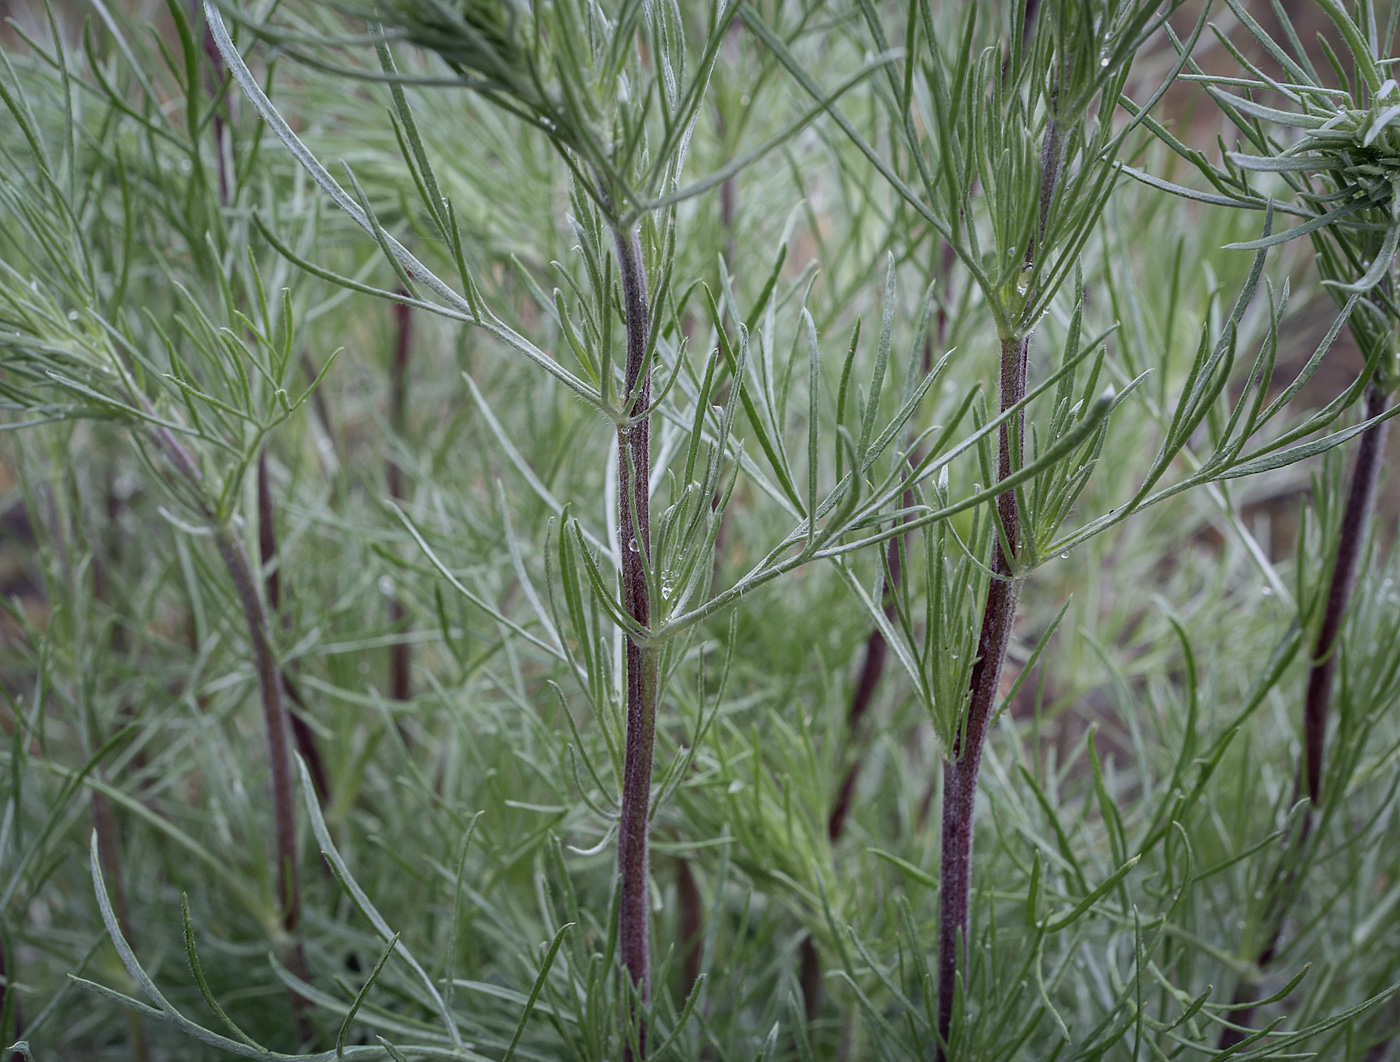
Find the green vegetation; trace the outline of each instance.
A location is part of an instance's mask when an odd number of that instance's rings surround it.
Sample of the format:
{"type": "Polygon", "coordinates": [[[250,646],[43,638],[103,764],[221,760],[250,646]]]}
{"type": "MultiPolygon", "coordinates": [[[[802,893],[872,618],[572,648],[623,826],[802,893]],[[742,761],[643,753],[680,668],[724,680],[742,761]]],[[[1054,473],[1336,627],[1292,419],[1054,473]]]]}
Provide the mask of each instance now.
{"type": "Polygon", "coordinates": [[[1400,103],[1390,60],[1400,8],[1052,0],[1012,3],[563,0],[166,0],[36,10],[0,38],[0,689],[0,1056],[31,1059],[898,1060],[956,1062],[1400,1057],[1400,604],[1385,442],[1397,375],[1400,103]]]}

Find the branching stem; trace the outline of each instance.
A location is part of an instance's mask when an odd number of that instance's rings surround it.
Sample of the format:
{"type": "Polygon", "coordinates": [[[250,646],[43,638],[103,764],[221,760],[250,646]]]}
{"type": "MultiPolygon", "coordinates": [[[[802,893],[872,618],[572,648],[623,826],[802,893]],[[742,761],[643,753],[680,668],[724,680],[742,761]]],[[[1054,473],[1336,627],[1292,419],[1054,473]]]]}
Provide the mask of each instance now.
{"type": "MultiPolygon", "coordinates": [[[[958,953],[966,951],[969,933],[973,827],[978,778],[985,741],[999,693],[1001,675],[1013,626],[1022,583],[1014,564],[1020,548],[1022,519],[1015,490],[1005,490],[995,498],[1000,534],[994,539],[990,579],[975,663],[970,678],[971,696],[963,722],[944,767],[941,843],[938,1033],[937,1062],[944,1062],[950,1038],[957,987],[958,953]]],[[[1052,95],[1051,112],[1044,132],[1040,160],[1039,223],[1036,236],[1026,251],[1026,265],[1034,277],[1038,261],[1045,259],[1045,239],[1054,192],[1064,165],[1064,134],[1053,112],[1056,97],[1052,95]]],[[[1000,410],[1004,415],[1026,397],[1030,335],[1028,327],[1019,333],[1002,334],[1000,356],[1000,410]]],[[[998,482],[1004,482],[1023,465],[1024,410],[1020,410],[1002,424],[999,432],[998,482]]],[[[1026,28],[1034,12],[1028,9],[1026,28]]]]}

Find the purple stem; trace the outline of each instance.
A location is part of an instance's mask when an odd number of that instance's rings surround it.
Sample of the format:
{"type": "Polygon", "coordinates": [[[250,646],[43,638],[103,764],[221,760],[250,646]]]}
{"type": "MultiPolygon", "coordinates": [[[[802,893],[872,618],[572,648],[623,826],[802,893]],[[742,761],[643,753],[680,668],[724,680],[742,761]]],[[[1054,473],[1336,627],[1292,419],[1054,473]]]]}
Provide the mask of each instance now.
{"type": "Polygon", "coordinates": [[[676,862],[676,878],[681,960],[681,998],[688,998],[700,976],[703,965],[704,914],[703,901],[689,862],[679,858],[676,862]]]}
{"type": "MultiPolygon", "coordinates": [[[[296,977],[306,981],[308,972],[299,930],[301,910],[300,880],[295,830],[295,797],[287,711],[282,696],[282,674],[272,649],[269,622],[260,596],[252,563],[241,539],[224,526],[215,531],[216,546],[230,573],[250,632],[263,708],[268,745],[274,809],[274,827],[282,926],[292,941],[289,968],[296,977]]],[[[305,1013],[305,1001],[295,993],[291,994],[304,1040],[314,1034],[305,1013]]]]}
{"type": "MultiPolygon", "coordinates": [[[[1021,581],[1012,568],[1021,539],[1021,516],[1015,491],[1009,490],[997,496],[996,505],[1001,533],[994,539],[990,581],[978,646],[978,656],[970,678],[971,696],[962,731],[955,736],[951,756],[944,767],[941,848],[938,1032],[937,1062],[945,1062],[955,1001],[959,950],[966,954],[970,925],[970,898],[975,798],[985,740],[997,700],[1006,652],[1014,625],[1021,581]]],[[[1054,112],[1058,91],[1052,91],[1040,157],[1039,223],[1035,239],[1027,246],[1026,265],[1033,275],[1037,260],[1044,257],[1043,247],[1055,189],[1063,167],[1065,141],[1054,112]]],[[[1026,333],[1001,337],[1000,410],[1004,414],[1023,400],[1026,393],[1030,336],[1026,333]]],[[[1023,463],[1024,411],[1019,411],[999,431],[998,478],[1001,482],[1023,463]]],[[[1023,32],[1028,32],[1037,5],[1028,5],[1023,32]]]]}
{"type": "MultiPolygon", "coordinates": [[[[213,528],[216,547],[230,574],[249,630],[263,709],[273,793],[275,848],[278,869],[280,921],[292,941],[287,966],[297,978],[308,980],[308,969],[300,933],[300,879],[295,834],[295,802],[287,709],[282,698],[282,673],[272,649],[272,634],[251,560],[241,539],[225,524],[217,523],[207,508],[204,513],[213,528]]],[[[199,494],[204,494],[203,472],[178,437],[167,428],[158,425],[152,430],[156,443],[174,466],[199,494]]],[[[300,1035],[308,1042],[316,1036],[307,1014],[307,1001],[294,991],[290,993],[300,1035]]],[[[136,391],[137,400],[153,415],[155,409],[143,392],[136,391]]]]}
{"type": "MultiPolygon", "coordinates": [[[[394,308],[396,331],[395,353],[391,367],[390,424],[395,434],[402,440],[407,429],[407,397],[409,361],[412,344],[412,327],[411,308],[399,302],[394,308]]],[[[411,680],[412,648],[406,641],[398,641],[390,649],[391,697],[398,702],[411,699],[411,680]]],[[[387,486],[390,497],[397,502],[404,498],[403,473],[396,461],[390,459],[387,468],[387,486]]],[[[403,632],[407,614],[401,599],[396,593],[389,601],[393,630],[403,632]]]]}
{"type": "MultiPolygon", "coordinates": [[[[945,763],[941,848],[938,1034],[937,1062],[945,1060],[954,1007],[959,950],[965,951],[970,927],[970,895],[973,818],[978,776],[986,736],[999,691],[1000,677],[1015,617],[1021,584],[1011,565],[1020,545],[1021,525],[1015,491],[1006,491],[997,498],[997,511],[1007,547],[998,536],[993,545],[992,573],[978,646],[978,658],[970,677],[971,697],[963,730],[954,740],[951,759],[945,763]]],[[[1025,398],[1029,337],[1002,339],[1001,408],[1003,413],[1025,398]]],[[[998,475],[1004,481],[1021,462],[1023,413],[1018,413],[1000,429],[998,475]]]]}
{"type": "MultiPolygon", "coordinates": [[[[1301,851],[1307,843],[1322,796],[1321,787],[1329,711],[1339,649],[1338,640],[1356,584],[1362,555],[1372,520],[1376,490],[1389,422],[1385,421],[1361,432],[1356,459],[1348,488],[1337,550],[1334,560],[1323,622],[1314,649],[1305,698],[1303,779],[1310,802],[1304,813],[1301,834],[1295,848],[1301,851]]],[[[1266,915],[1271,927],[1267,942],[1254,962],[1261,972],[1270,964],[1280,943],[1286,918],[1299,893],[1298,883],[1299,861],[1288,861],[1286,852],[1275,877],[1274,899],[1266,915]]],[[[1256,1008],[1244,1004],[1257,987],[1242,980],[1236,989],[1229,1018],[1233,1025],[1222,1027],[1218,1048],[1223,1050],[1234,1046],[1248,1037],[1256,1008]]],[[[1372,419],[1387,411],[1387,393],[1375,379],[1367,386],[1363,418],[1372,419]]]]}
{"type": "MultiPolygon", "coordinates": [[[[647,1024],[637,1009],[646,1010],[650,1001],[648,894],[649,863],[648,836],[658,688],[658,650],[640,647],[629,634],[626,647],[627,728],[619,828],[618,866],[621,885],[619,936],[621,956],[635,994],[635,1004],[629,1008],[633,1024],[624,1029],[624,1062],[647,1056],[647,1024]],[[635,1028],[638,1051],[634,1057],[628,1029],[635,1028]]],[[[650,380],[645,372],[650,330],[650,310],[639,234],[615,232],[625,317],[627,354],[624,381],[627,395],[634,395],[627,426],[618,428],[618,462],[619,536],[623,606],[629,616],[644,628],[650,625],[650,601],[645,557],[650,553],[649,489],[650,469],[649,434],[650,380]]]]}
{"type": "MultiPolygon", "coordinates": [[[[215,111],[212,120],[212,129],[216,152],[221,206],[228,207],[232,190],[232,183],[229,171],[229,162],[225,154],[225,120],[222,113],[215,111]]],[[[206,22],[202,37],[202,44],[212,72],[213,91],[218,92],[226,76],[226,68],[211,31],[206,22]]],[[[201,0],[191,0],[195,20],[202,20],[201,0]]]]}
{"type": "MultiPolygon", "coordinates": [[[[284,629],[290,624],[290,616],[282,611],[280,572],[274,510],[267,464],[267,453],[265,447],[260,454],[257,469],[257,495],[259,522],[259,543],[260,561],[264,571],[264,587],[268,610],[275,616],[279,616],[284,629]]],[[[282,665],[280,671],[283,692],[297,710],[289,712],[290,726],[299,752],[306,763],[319,798],[323,805],[331,798],[328,773],[314,732],[307,721],[308,709],[288,666],[282,665]]]]}
{"type": "MultiPolygon", "coordinates": [[[[1341,530],[1322,627],[1314,651],[1304,710],[1305,769],[1308,796],[1315,807],[1320,804],[1322,774],[1331,691],[1338,658],[1338,639],[1354,589],[1374,507],[1375,494],[1389,421],[1384,421],[1362,432],[1345,506],[1341,530]]],[[[1375,380],[1367,388],[1364,417],[1372,420],[1387,410],[1387,394],[1375,380]]]]}
{"type": "Polygon", "coordinates": [[[291,934],[297,930],[300,917],[300,896],[294,813],[295,801],[286,709],[282,699],[281,675],[270,644],[268,620],[259,596],[251,562],[240,538],[225,529],[216,534],[216,546],[232,577],[251,637],[267,733],[275,812],[275,832],[282,925],[291,934]]]}

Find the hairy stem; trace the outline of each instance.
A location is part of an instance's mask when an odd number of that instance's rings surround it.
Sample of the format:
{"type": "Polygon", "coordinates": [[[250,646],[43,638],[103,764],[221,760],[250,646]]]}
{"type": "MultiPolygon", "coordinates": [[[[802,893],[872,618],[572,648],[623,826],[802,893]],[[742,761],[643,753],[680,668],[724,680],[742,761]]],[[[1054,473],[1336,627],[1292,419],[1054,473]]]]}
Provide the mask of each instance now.
{"type": "MultiPolygon", "coordinates": [[[[267,453],[265,448],[260,452],[257,470],[257,498],[259,522],[259,553],[264,572],[264,588],[268,610],[275,616],[280,616],[284,628],[291,618],[281,610],[281,584],[274,511],[267,462],[267,453]]],[[[323,805],[330,799],[329,778],[317,739],[307,720],[308,709],[289,668],[282,665],[280,672],[283,691],[297,710],[287,713],[298,750],[306,763],[319,798],[323,805]]]]}
{"type": "MultiPolygon", "coordinates": [[[[1361,434],[1344,510],[1340,537],[1321,629],[1314,650],[1304,710],[1305,774],[1308,796],[1315,807],[1320,804],[1322,775],[1331,692],[1338,658],[1338,639],[1355,586],[1360,563],[1371,521],[1377,484],[1389,421],[1373,426],[1361,434]]],[[[1379,382],[1373,380],[1367,389],[1364,416],[1371,419],[1385,413],[1388,397],[1379,382]]]]}
{"type": "MultiPolygon", "coordinates": [[[[629,1034],[624,1030],[624,1060],[647,1056],[647,1025],[637,1010],[649,1007],[650,987],[648,896],[649,856],[648,833],[658,690],[658,650],[638,646],[629,635],[626,647],[626,706],[627,728],[619,828],[618,864],[621,888],[619,938],[621,955],[638,1005],[631,1008],[638,1051],[634,1057],[629,1034]]],[[[640,237],[635,230],[615,233],[626,325],[625,394],[633,396],[627,424],[618,428],[618,493],[622,599],[627,614],[644,628],[650,624],[650,603],[646,561],[650,551],[649,489],[650,471],[649,428],[650,383],[646,366],[650,329],[650,311],[640,237]]]]}
{"type": "MultiPolygon", "coordinates": [[[[970,927],[970,893],[974,806],[983,748],[997,697],[1006,651],[1014,624],[1021,583],[1012,566],[1020,544],[1020,514],[1014,490],[997,497],[997,512],[1006,543],[999,537],[994,541],[990,581],[978,646],[978,657],[970,678],[971,697],[961,733],[955,738],[951,759],[945,763],[941,849],[938,1030],[940,1041],[936,1059],[942,1062],[950,1034],[955,998],[959,950],[965,950],[970,927]]],[[[1029,336],[1003,338],[1001,352],[1000,404],[1003,413],[1025,398],[1029,336]]],[[[1021,464],[1023,414],[1018,414],[1000,428],[998,474],[1003,481],[1021,464]]]]}

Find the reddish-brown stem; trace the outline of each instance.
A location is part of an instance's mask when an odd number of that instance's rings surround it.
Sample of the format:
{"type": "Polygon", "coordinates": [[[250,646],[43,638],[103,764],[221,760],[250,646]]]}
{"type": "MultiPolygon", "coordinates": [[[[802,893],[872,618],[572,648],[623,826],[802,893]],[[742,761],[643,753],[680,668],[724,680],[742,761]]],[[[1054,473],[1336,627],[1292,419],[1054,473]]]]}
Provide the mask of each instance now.
{"type": "MultiPolygon", "coordinates": [[[[936,1059],[943,1062],[950,1033],[955,999],[959,951],[965,951],[970,927],[970,893],[974,806],[983,748],[999,691],[1000,677],[1015,618],[1021,582],[1013,567],[1020,543],[1021,525],[1016,493],[1009,490],[998,496],[996,505],[1003,536],[994,540],[990,581],[978,646],[978,657],[970,678],[971,697],[961,731],[954,739],[951,757],[944,766],[941,850],[938,1030],[940,1041],[936,1059]]],[[[1001,342],[1000,406],[1003,414],[1025,397],[1029,337],[1008,337],[1001,342]]],[[[1023,414],[1018,413],[1002,426],[999,437],[998,478],[1004,481],[1021,463],[1023,414]]]]}
{"type": "Polygon", "coordinates": [[[300,897],[294,814],[295,800],[291,752],[286,711],[282,696],[281,675],[270,642],[269,624],[257,587],[250,560],[240,538],[227,529],[220,529],[216,536],[217,548],[231,575],[250,634],[268,741],[275,816],[275,837],[282,925],[291,934],[298,929],[300,914],[300,897]]]}
{"type": "MultiPolygon", "coordinates": [[[[394,357],[391,364],[389,421],[395,435],[402,439],[407,429],[407,397],[409,360],[412,342],[411,307],[399,302],[394,308],[396,335],[394,357]]],[[[396,641],[390,649],[391,697],[397,701],[408,701],[411,696],[412,649],[406,641],[396,641]]],[[[404,498],[402,469],[391,457],[387,466],[387,484],[389,496],[397,502],[404,498]]],[[[392,628],[399,633],[404,633],[407,614],[400,597],[394,593],[389,602],[392,628]]]]}
{"type": "Polygon", "coordinates": [[[259,454],[257,469],[257,506],[259,521],[258,530],[260,559],[264,573],[264,588],[268,608],[274,616],[281,614],[281,571],[278,551],[274,513],[266,447],[259,454]]]}
{"type": "MultiPolygon", "coordinates": [[[[229,170],[229,161],[225,154],[225,121],[222,110],[215,110],[212,119],[212,130],[216,153],[221,206],[228,207],[232,192],[232,182],[229,170]]],[[[209,28],[206,23],[202,37],[203,48],[210,63],[213,78],[212,92],[217,93],[221,89],[226,73],[224,62],[209,28]]],[[[201,6],[198,0],[192,0],[193,13],[197,20],[201,17],[201,6]]]]}
{"type": "Polygon", "coordinates": [[[804,937],[799,948],[799,984],[803,999],[805,1020],[810,1024],[819,1016],[823,994],[823,965],[811,934],[804,937]]]}
{"type": "MultiPolygon", "coordinates": [[[[292,940],[288,966],[296,976],[306,981],[308,972],[299,932],[300,912],[300,883],[295,836],[295,806],[286,708],[282,699],[281,671],[272,650],[272,634],[258,588],[256,574],[243,542],[205,507],[204,514],[211,524],[217,549],[230,574],[248,628],[254,656],[268,744],[273,794],[275,846],[278,870],[281,924],[292,940]]],[[[157,445],[199,496],[204,494],[204,481],[201,469],[179,438],[170,430],[160,425],[152,430],[157,445]]],[[[306,1013],[306,1002],[293,991],[292,1001],[302,1039],[311,1040],[315,1034],[306,1013]]],[[[144,393],[136,391],[136,398],[150,414],[155,410],[144,393]]]]}
{"type": "MultiPolygon", "coordinates": [[[[1290,858],[1290,849],[1303,852],[1311,833],[1316,808],[1320,807],[1328,718],[1339,650],[1338,639],[1353,595],[1372,518],[1388,423],[1383,421],[1361,433],[1344,506],[1337,550],[1334,559],[1323,621],[1313,653],[1304,706],[1304,755],[1301,775],[1310,803],[1305,809],[1298,843],[1288,844],[1275,875],[1266,922],[1270,926],[1268,939],[1254,962],[1261,972],[1272,960],[1280,943],[1286,918],[1298,895],[1299,858],[1290,858]]],[[[1218,1046],[1222,1050],[1235,1046],[1248,1036],[1256,1008],[1236,1005],[1228,1014],[1233,1025],[1222,1028],[1218,1046]]],[[[1367,386],[1363,416],[1369,420],[1385,413],[1389,397],[1379,382],[1374,380],[1367,386]]],[[[1257,986],[1241,979],[1232,1003],[1245,1004],[1257,986]]]]}
{"type": "MultiPolygon", "coordinates": [[[[647,1023],[641,1011],[650,1003],[648,888],[649,868],[649,819],[657,704],[658,651],[639,646],[629,634],[625,652],[627,728],[619,828],[618,862],[620,882],[619,947],[637,1005],[629,1008],[638,1049],[634,1056],[629,1030],[624,1030],[624,1061],[647,1056],[647,1023]]],[[[650,471],[649,430],[650,381],[646,363],[650,332],[650,311],[640,237],[635,230],[615,233],[626,326],[626,364],[623,384],[632,400],[626,424],[617,429],[620,575],[623,605],[629,617],[645,628],[650,624],[650,602],[646,560],[650,553],[649,487],[650,471]]]]}
{"type": "Polygon", "coordinates": [[[703,901],[689,862],[684,859],[677,859],[676,864],[677,903],[679,918],[678,932],[681,955],[681,998],[688,998],[699,978],[703,967],[703,952],[704,920],[703,901]]]}
{"type": "MultiPolygon", "coordinates": [[[[287,712],[282,697],[282,673],[272,650],[270,625],[261,599],[253,566],[241,539],[225,526],[215,530],[216,545],[232,579],[250,633],[267,737],[274,809],[274,829],[281,923],[291,942],[288,966],[294,975],[305,981],[309,974],[299,930],[301,909],[300,880],[295,831],[295,797],[287,712]]],[[[294,992],[292,996],[303,1040],[315,1035],[305,1012],[305,1001],[294,992]]]]}
{"type": "MultiPolygon", "coordinates": [[[[264,588],[268,610],[275,616],[279,616],[285,629],[291,619],[281,608],[281,569],[276,536],[275,517],[268,468],[266,448],[260,453],[257,469],[257,491],[260,559],[264,572],[264,588]]],[[[330,792],[328,773],[314,732],[307,721],[308,709],[288,666],[283,665],[280,669],[283,692],[297,709],[288,713],[291,729],[299,752],[306,763],[319,798],[324,805],[329,800],[330,792]]]]}
{"type": "Polygon", "coordinates": [[[225,528],[219,528],[215,537],[218,550],[231,575],[250,635],[268,742],[273,793],[275,837],[282,925],[291,934],[298,929],[300,914],[300,897],[297,853],[295,841],[295,799],[287,716],[282,696],[281,675],[271,645],[269,624],[257,586],[251,562],[240,538],[225,528]]]}
{"type": "MultiPolygon", "coordinates": [[[[1338,659],[1338,638],[1353,594],[1371,520],[1388,423],[1384,420],[1361,433],[1354,467],[1346,499],[1341,529],[1322,626],[1314,650],[1304,709],[1305,774],[1308,796],[1314,806],[1320,804],[1322,776],[1331,692],[1338,659]]],[[[1379,416],[1386,411],[1387,394],[1379,382],[1373,380],[1367,388],[1364,415],[1368,420],[1379,416]]]]}

